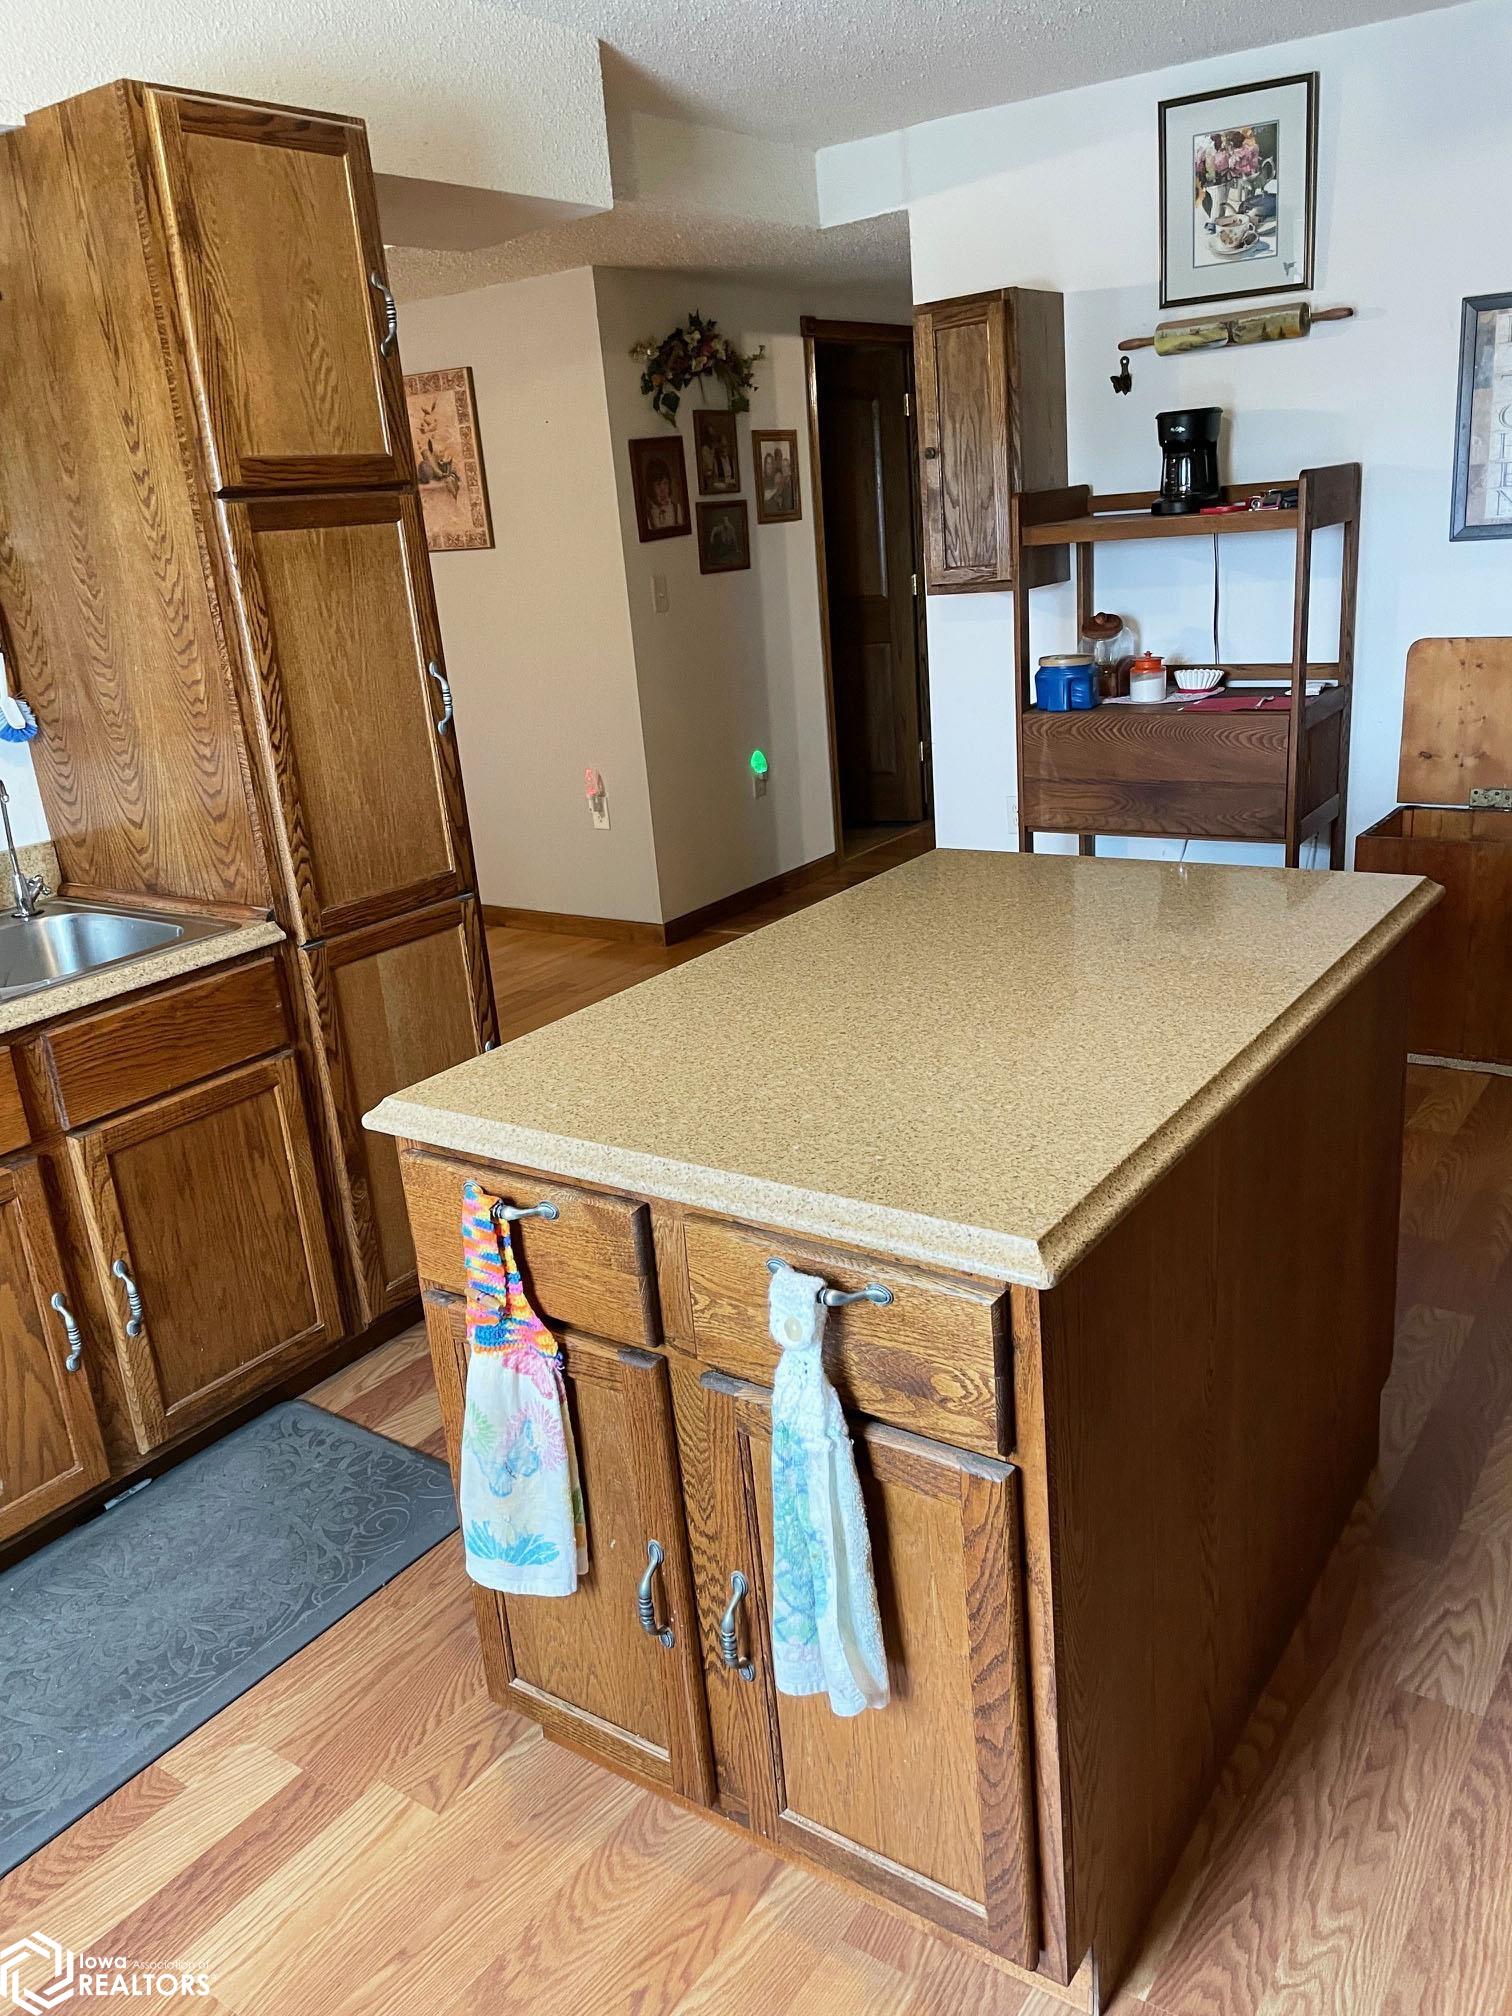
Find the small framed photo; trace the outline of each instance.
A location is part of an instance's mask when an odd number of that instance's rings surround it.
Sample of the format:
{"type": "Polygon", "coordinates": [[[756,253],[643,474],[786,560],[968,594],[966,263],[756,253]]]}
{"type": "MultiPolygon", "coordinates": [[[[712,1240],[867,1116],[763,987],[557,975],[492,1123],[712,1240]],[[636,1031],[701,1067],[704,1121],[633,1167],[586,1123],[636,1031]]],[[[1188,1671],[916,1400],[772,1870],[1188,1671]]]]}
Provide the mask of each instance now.
{"type": "Polygon", "coordinates": [[[1317,75],[1310,73],[1164,101],[1158,106],[1161,245],[1161,306],[1170,307],[1307,289],[1313,284],[1317,138],[1317,75]]]}
{"type": "Polygon", "coordinates": [[[736,494],[740,488],[738,442],[735,415],[727,410],[703,409],[694,411],[694,438],[698,491],[700,496],[736,494]]]}
{"type": "Polygon", "coordinates": [[[646,542],[687,535],[692,529],[683,442],[680,435],[635,438],[629,442],[633,494],[640,541],[646,542]]]}
{"type": "Polygon", "coordinates": [[[741,501],[698,505],[698,549],[700,572],[706,574],[746,570],[751,566],[747,504],[741,501]]]}
{"type": "Polygon", "coordinates": [[[428,551],[488,550],[495,545],[479,439],[471,368],[463,366],[405,375],[404,387],[428,551]]]}
{"type": "Polygon", "coordinates": [[[1451,514],[1451,541],[1512,537],[1512,292],[1467,298],[1463,301],[1455,457],[1451,514]]]}
{"type": "Polygon", "coordinates": [[[796,430],[752,430],[751,441],[758,522],[763,524],[793,522],[802,518],[796,430]]]}

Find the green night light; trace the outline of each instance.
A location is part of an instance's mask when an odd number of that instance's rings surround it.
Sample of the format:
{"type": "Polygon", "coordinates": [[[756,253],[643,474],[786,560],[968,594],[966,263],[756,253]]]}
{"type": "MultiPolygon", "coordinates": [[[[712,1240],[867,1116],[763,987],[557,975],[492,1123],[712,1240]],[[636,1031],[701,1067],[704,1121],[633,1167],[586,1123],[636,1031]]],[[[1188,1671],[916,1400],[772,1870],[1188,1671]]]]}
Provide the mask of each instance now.
{"type": "Polygon", "coordinates": [[[752,774],[758,777],[767,775],[769,770],[769,763],[765,752],[758,747],[752,751],[750,758],[750,767],[752,774]]]}

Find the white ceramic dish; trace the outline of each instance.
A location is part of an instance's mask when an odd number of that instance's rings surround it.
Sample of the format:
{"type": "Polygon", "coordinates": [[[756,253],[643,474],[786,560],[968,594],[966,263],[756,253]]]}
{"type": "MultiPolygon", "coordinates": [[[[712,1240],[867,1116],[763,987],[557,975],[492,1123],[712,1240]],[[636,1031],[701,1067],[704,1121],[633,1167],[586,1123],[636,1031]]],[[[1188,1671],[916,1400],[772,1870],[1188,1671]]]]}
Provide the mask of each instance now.
{"type": "Polygon", "coordinates": [[[1193,695],[1200,695],[1212,692],[1223,684],[1224,674],[1221,668],[1211,667],[1181,667],[1170,669],[1180,692],[1193,695]]]}

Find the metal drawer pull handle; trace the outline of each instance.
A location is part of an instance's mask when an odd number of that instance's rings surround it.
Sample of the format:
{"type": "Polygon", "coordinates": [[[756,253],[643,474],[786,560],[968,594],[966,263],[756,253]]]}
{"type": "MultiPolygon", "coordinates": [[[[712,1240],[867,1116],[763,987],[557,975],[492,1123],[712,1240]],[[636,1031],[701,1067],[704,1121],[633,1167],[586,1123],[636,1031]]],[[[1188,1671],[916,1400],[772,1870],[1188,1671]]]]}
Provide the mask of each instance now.
{"type": "Polygon", "coordinates": [[[69,1349],[65,1362],[65,1370],[70,1373],[78,1372],[82,1361],[84,1345],[81,1331],[61,1291],[54,1293],[50,1299],[50,1306],[60,1317],[64,1327],[69,1349]]]}
{"type": "Polygon", "coordinates": [[[397,340],[397,308],[393,294],[381,275],[375,271],[370,273],[370,284],[382,297],[385,314],[385,331],[379,343],[379,356],[386,358],[392,354],[397,340]]]}
{"type": "Polygon", "coordinates": [[[494,1219],[513,1224],[524,1219],[539,1218],[549,1221],[555,1221],[560,1217],[559,1207],[548,1201],[529,1207],[517,1207],[500,1201],[493,1206],[494,1219]]]}
{"type": "MultiPolygon", "coordinates": [[[[861,1290],[849,1292],[827,1287],[821,1291],[818,1299],[827,1308],[839,1308],[863,1301],[882,1307],[891,1305],[894,1300],[893,1292],[882,1284],[871,1283],[861,1290]]],[[[772,1257],[766,1262],[768,1271],[774,1274],[790,1264],[777,1257],[772,1257]]]]}
{"type": "Polygon", "coordinates": [[[670,1648],[675,1644],[675,1634],[671,1624],[659,1627],[656,1621],[654,1590],[657,1574],[665,1556],[659,1542],[653,1539],[647,1542],[647,1566],[638,1586],[637,1595],[637,1610],[640,1627],[644,1633],[657,1639],[663,1647],[670,1648]]]}
{"type": "Polygon", "coordinates": [[[112,1265],[112,1274],[123,1284],[128,1310],[128,1320],[125,1327],[127,1336],[134,1339],[140,1335],[144,1326],[143,1306],[139,1292],[124,1263],[118,1259],[112,1265]]]}
{"type": "Polygon", "coordinates": [[[443,712],[435,724],[435,731],[438,736],[447,734],[454,717],[451,691],[448,680],[441,671],[438,663],[433,660],[428,662],[426,669],[429,677],[435,681],[439,689],[443,704],[443,712]]]}
{"type": "Polygon", "coordinates": [[[730,1579],[731,1597],[719,1623],[719,1646],[721,1660],[725,1667],[737,1673],[744,1681],[754,1681],[756,1671],[754,1661],[741,1658],[737,1620],[739,1608],[748,1591],[748,1582],[741,1572],[734,1571],[730,1579]]]}

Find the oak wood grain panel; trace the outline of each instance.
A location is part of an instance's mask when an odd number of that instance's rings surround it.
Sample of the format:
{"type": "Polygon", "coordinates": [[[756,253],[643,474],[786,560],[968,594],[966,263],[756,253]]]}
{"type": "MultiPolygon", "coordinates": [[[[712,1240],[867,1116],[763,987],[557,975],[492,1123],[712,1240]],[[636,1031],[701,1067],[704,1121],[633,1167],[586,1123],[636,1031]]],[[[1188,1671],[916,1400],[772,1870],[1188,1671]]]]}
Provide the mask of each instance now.
{"type": "Polygon", "coordinates": [[[645,1204],[605,1193],[592,1192],[540,1175],[408,1149],[400,1156],[405,1193],[421,1282],[465,1293],[460,1234],[463,1182],[473,1176],[488,1193],[520,1205],[554,1201],[561,1215],[554,1221],[532,1220],[513,1226],[513,1248],[534,1305],[545,1318],[627,1344],[646,1345],[660,1342],[649,1217],[645,1204]]]}
{"type": "Polygon", "coordinates": [[[141,1450],[220,1412],[341,1336],[341,1321],[323,1211],[294,1057],[286,1052],[72,1135],[68,1147],[85,1209],[98,1295],[116,1314],[115,1346],[141,1450]],[[139,1335],[128,1335],[126,1290],[112,1269],[120,1260],[139,1290],[144,1314],[139,1335]]]}
{"type": "Polygon", "coordinates": [[[8,1539],[77,1498],[107,1477],[108,1465],[91,1391],[87,1361],[93,1340],[85,1336],[84,1361],[71,1373],[64,1367],[70,1346],[61,1315],[50,1307],[53,1294],[62,1294],[76,1319],[83,1314],[61,1260],[40,1170],[33,1161],[0,1167],[0,1540],[8,1539]]]}
{"type": "Polygon", "coordinates": [[[368,276],[385,271],[372,226],[371,174],[362,124],[149,89],[144,93],[186,340],[205,432],[210,480],[218,489],[275,489],[405,481],[411,472],[406,430],[395,425],[394,388],[398,360],[378,355],[381,301],[368,276]]]}
{"type": "Polygon", "coordinates": [[[291,1030],[276,958],[270,958],[142,995],[54,1026],[42,1038],[57,1093],[61,1125],[71,1129],[171,1092],[289,1043],[291,1030]]]}
{"type": "Polygon", "coordinates": [[[126,97],[112,86],[34,115],[0,144],[0,267],[4,267],[7,370],[0,377],[0,600],[9,634],[10,679],[36,711],[42,732],[33,747],[41,794],[66,883],[125,896],[153,895],[266,907],[269,887],[253,816],[203,526],[175,398],[169,323],[133,156],[126,97]]]}
{"type": "Polygon", "coordinates": [[[14,1059],[10,1049],[0,1049],[0,1154],[8,1154],[26,1145],[31,1137],[31,1130],[23,1099],[14,1059]]]}
{"type": "Polygon", "coordinates": [[[1031,1584],[1053,1584],[1055,1713],[1072,1853],[1065,1875],[1069,1956],[1096,1949],[1106,1987],[1116,1985],[1153,1906],[1377,1456],[1379,1397],[1390,1363],[1405,1027],[1405,945],[1388,956],[1281,1061],[1058,1286],[1039,1297],[1050,1523],[1030,1560],[1031,1584]]]}
{"type": "MultiPolygon", "coordinates": [[[[550,1599],[477,1592],[481,1626],[495,1648],[489,1671],[500,1703],[564,1733],[641,1777],[707,1803],[711,1791],[696,1629],[665,1363],[653,1354],[622,1349],[568,1331],[561,1337],[588,1531],[589,1566],[572,1597],[550,1599]],[[655,1591],[657,1622],[675,1633],[671,1647],[640,1629],[636,1596],[653,1537],[665,1554],[655,1591]]],[[[459,1471],[468,1361],[464,1302],[430,1291],[425,1298],[426,1321],[440,1388],[454,1477],[459,1471]]]]}
{"type": "Polygon", "coordinates": [[[418,1285],[396,1143],[362,1127],[362,1116],[390,1094],[479,1053],[496,1030],[473,898],[313,945],[295,954],[318,1036],[317,1071],[340,1152],[337,1178],[341,1216],[356,1268],[364,1323],[413,1295],[418,1285]]]}
{"type": "Polygon", "coordinates": [[[471,881],[471,865],[453,728],[437,733],[440,701],[426,665],[441,662],[434,608],[413,495],[387,492],[383,497],[232,503],[222,507],[223,525],[240,591],[239,609],[250,662],[256,667],[259,747],[282,818],[285,859],[305,940],[331,935],[461,892],[471,881]]]}
{"type": "MultiPolygon", "coordinates": [[[[722,1472],[737,1492],[715,1508],[729,1554],[751,1579],[742,1649],[757,1664],[756,1682],[724,1681],[764,1701],[772,1833],[803,1854],[1027,1966],[1038,1951],[1028,1764],[1015,1474],[1010,1466],[974,1458],[873,1423],[855,1424],[853,1435],[867,1514],[893,1696],[885,1713],[837,1719],[823,1697],[790,1698],[774,1692],[769,1663],[772,1558],[769,1395],[716,1372],[702,1375],[712,1434],[736,1445],[722,1472]]],[[[751,1710],[747,1726],[759,1734],[762,1722],[751,1710]]]]}
{"type": "Polygon", "coordinates": [[[1001,1287],[967,1277],[925,1274],[846,1251],[796,1241],[784,1233],[746,1228],[689,1214],[684,1227],[695,1345],[700,1359],[738,1377],[769,1385],[779,1353],[768,1332],[768,1257],[778,1257],[849,1292],[875,1281],[893,1291],[891,1306],[858,1303],[828,1312],[825,1330],[825,1364],[844,1406],[915,1433],[935,1435],[991,1454],[1011,1445],[1011,1403],[1003,1378],[1006,1301],[1001,1287]]]}

